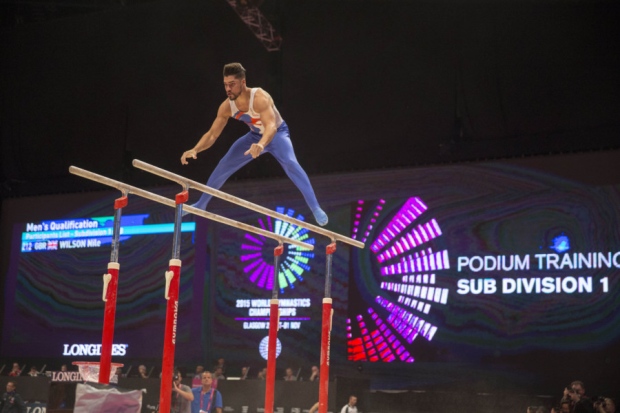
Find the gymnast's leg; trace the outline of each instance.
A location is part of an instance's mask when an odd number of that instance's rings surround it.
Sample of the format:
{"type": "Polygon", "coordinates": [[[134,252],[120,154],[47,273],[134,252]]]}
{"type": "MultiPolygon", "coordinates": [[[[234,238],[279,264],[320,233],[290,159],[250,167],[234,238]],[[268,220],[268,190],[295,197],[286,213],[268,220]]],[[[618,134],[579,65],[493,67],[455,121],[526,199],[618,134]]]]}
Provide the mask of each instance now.
{"type": "MultiPolygon", "coordinates": [[[[260,137],[253,137],[251,131],[238,139],[231,147],[224,157],[220,161],[210,176],[206,184],[208,186],[215,189],[220,189],[229,177],[234,173],[253,159],[251,156],[244,155],[252,143],[256,143],[260,137]]],[[[191,206],[205,210],[212,197],[210,194],[203,193],[198,201],[191,206]]]]}
{"type": "Polygon", "coordinates": [[[265,148],[265,152],[271,153],[283,167],[285,172],[301,192],[305,200],[312,212],[318,224],[324,227],[328,222],[328,218],[326,214],[320,207],[309,179],[307,175],[298,162],[296,158],[290,138],[288,127],[286,123],[282,123],[279,128],[270,144],[265,148]]]}

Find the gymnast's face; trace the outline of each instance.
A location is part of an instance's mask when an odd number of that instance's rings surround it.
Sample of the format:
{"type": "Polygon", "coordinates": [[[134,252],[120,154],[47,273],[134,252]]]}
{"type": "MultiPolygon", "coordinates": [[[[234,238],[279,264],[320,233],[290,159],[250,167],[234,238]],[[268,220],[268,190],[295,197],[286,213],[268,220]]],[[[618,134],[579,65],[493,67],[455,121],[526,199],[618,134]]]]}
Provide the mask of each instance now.
{"type": "Polygon", "coordinates": [[[230,100],[236,100],[242,92],[245,85],[245,79],[237,78],[231,75],[224,77],[224,84],[227,95],[230,100]]]}

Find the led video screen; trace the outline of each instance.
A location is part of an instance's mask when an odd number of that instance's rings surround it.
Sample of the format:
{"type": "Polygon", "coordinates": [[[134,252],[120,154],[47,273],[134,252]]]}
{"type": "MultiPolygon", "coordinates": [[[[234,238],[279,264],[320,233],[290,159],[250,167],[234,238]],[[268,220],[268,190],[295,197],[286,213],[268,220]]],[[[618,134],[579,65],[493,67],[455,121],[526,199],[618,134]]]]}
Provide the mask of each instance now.
{"type": "MultiPolygon", "coordinates": [[[[84,206],[62,217],[47,217],[45,209],[40,209],[41,219],[15,223],[12,228],[9,267],[4,281],[3,298],[4,314],[1,350],[4,357],[22,358],[29,357],[56,359],[62,357],[77,360],[100,356],[103,321],[103,277],[110,261],[114,218],[113,199],[104,195],[100,201],[84,206]]],[[[121,216],[118,261],[120,266],[113,352],[114,358],[161,358],[166,305],[163,290],[165,281],[164,274],[172,257],[173,211],[133,198],[121,216]]],[[[194,258],[196,222],[186,222],[182,224],[180,258],[183,262],[179,306],[179,317],[191,321],[195,263],[194,258]]],[[[190,341],[190,323],[179,324],[177,341],[181,347],[190,341]]]]}
{"type": "Polygon", "coordinates": [[[529,371],[552,376],[556,371],[572,369],[576,375],[578,363],[565,363],[577,353],[588,354],[586,363],[593,363],[592,356],[603,361],[620,343],[620,318],[615,310],[620,302],[618,279],[620,271],[620,186],[589,186],[544,174],[508,166],[488,165],[482,166],[436,168],[415,178],[410,197],[400,198],[359,199],[352,212],[352,235],[366,243],[367,249],[352,251],[347,328],[348,360],[353,361],[420,363],[437,363],[437,381],[448,381],[446,366],[451,364],[465,370],[485,366],[516,376],[529,371]]]}
{"type": "MultiPolygon", "coordinates": [[[[216,316],[214,320],[212,339],[214,353],[224,358],[233,365],[250,367],[250,376],[255,377],[266,364],[271,299],[273,295],[274,279],[274,250],[279,244],[275,241],[229,228],[219,226],[214,231],[217,238],[218,254],[214,260],[215,288],[214,300],[216,316]]],[[[311,374],[311,366],[319,364],[321,336],[322,302],[325,295],[326,247],[332,242],[327,238],[304,229],[269,217],[250,218],[253,214],[245,213],[234,217],[267,230],[299,240],[314,246],[312,251],[286,244],[278,263],[279,268],[276,291],[280,309],[278,340],[276,348],[278,356],[277,367],[283,376],[285,369],[290,367],[299,379],[308,379],[311,374]]],[[[332,281],[330,291],[336,313],[342,318],[346,312],[346,286],[348,275],[348,249],[340,245],[332,257],[332,281]]],[[[330,220],[335,221],[333,229],[347,230],[349,207],[345,206],[333,210],[330,220]]],[[[306,217],[293,208],[278,206],[277,211],[306,222],[306,217]]]]}
{"type": "MultiPolygon", "coordinates": [[[[335,371],[352,370],[362,362],[391,366],[390,374],[424,371],[425,385],[466,380],[475,372],[495,370],[491,378],[535,382],[544,377],[563,376],[570,371],[586,371],[592,363],[602,363],[609,372],[616,365],[606,362],[620,343],[620,320],[615,311],[620,303],[618,276],[620,269],[620,186],[584,184],[541,172],[499,164],[436,167],[412,170],[403,187],[373,188],[372,195],[330,204],[328,229],[366,243],[363,250],[339,244],[333,257],[331,294],[334,310],[330,360],[335,371]],[[567,366],[566,359],[580,360],[567,366]]],[[[49,216],[41,209],[40,218],[16,223],[11,227],[10,260],[4,279],[4,315],[0,354],[4,357],[82,357],[80,345],[100,343],[103,318],[102,277],[109,262],[113,196],[105,196],[95,203],[78,207],[61,216],[49,216]]],[[[182,273],[176,361],[192,365],[225,358],[234,377],[247,365],[253,377],[264,367],[269,323],[269,302],[273,295],[275,241],[225,225],[196,218],[185,218],[181,246],[182,273]]],[[[115,338],[117,357],[160,359],[165,316],[164,277],[172,251],[173,209],[130,198],[130,206],[123,214],[118,303],[115,338]]],[[[277,277],[281,312],[278,348],[278,376],[289,366],[300,378],[308,379],[311,365],[319,365],[321,334],[322,301],[326,293],[326,237],[235,206],[216,209],[230,218],[315,245],[314,251],[284,244],[277,277]]],[[[305,221],[305,206],[294,195],[272,208],[305,221]]]]}

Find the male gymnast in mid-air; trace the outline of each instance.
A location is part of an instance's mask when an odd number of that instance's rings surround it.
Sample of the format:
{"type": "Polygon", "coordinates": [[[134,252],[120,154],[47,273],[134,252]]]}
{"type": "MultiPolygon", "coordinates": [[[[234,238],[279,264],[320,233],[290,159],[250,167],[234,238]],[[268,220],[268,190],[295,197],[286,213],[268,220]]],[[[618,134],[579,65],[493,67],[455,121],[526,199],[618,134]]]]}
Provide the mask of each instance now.
{"type": "MultiPolygon", "coordinates": [[[[320,207],[308,177],[296,159],[287,125],[282,118],[271,96],[261,88],[251,88],[246,85],[246,71],[240,63],[225,64],[223,72],[224,85],[228,98],[220,105],[216,118],[211,127],[201,138],[193,148],[184,152],[181,158],[181,163],[186,165],[188,158],[196,159],[198,153],[211,147],[219,137],[229,118],[232,117],[247,124],[251,131],[235,141],[227,153],[221,160],[209,178],[206,185],[219,190],[232,174],[264,152],[271,153],[283,167],[285,172],[301,192],[318,224],[324,227],[328,222],[328,217],[320,207]]],[[[204,210],[212,196],[204,193],[193,206],[204,210]]]]}

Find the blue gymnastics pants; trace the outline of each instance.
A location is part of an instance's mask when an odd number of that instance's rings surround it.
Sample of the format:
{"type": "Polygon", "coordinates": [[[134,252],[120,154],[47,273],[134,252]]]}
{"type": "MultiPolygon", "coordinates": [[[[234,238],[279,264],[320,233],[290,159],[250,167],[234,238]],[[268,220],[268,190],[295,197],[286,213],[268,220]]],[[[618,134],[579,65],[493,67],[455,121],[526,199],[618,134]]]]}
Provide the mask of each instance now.
{"type": "MultiPolygon", "coordinates": [[[[309,178],[298,162],[295,156],[288,127],[284,121],[278,129],[272,141],[263,150],[273,155],[281,165],[288,176],[301,192],[311,211],[315,211],[320,208],[309,178]]],[[[205,185],[219,190],[230,176],[253,159],[251,155],[244,155],[251,145],[259,142],[261,135],[250,132],[236,140],[227,153],[220,161],[205,185]]],[[[198,202],[192,206],[205,210],[211,199],[211,195],[203,193],[198,202]]]]}

